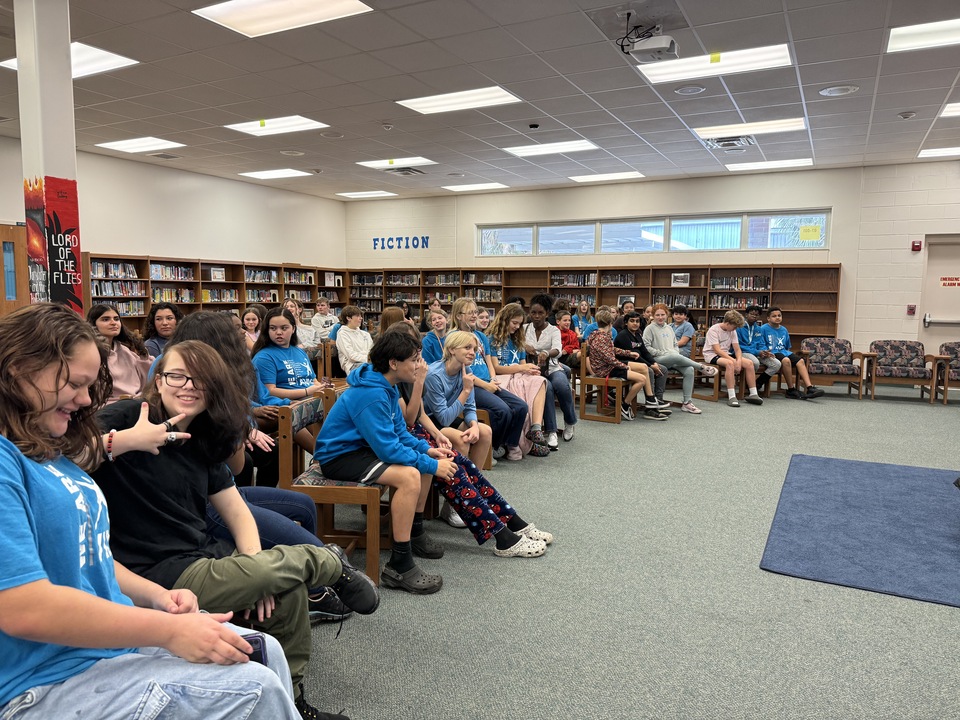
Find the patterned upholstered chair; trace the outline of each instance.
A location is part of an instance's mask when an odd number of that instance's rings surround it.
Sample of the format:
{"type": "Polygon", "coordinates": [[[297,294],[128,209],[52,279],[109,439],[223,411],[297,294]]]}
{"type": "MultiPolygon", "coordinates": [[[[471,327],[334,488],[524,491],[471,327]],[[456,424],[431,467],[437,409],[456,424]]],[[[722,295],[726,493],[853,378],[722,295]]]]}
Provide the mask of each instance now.
{"type": "Polygon", "coordinates": [[[348,554],[355,548],[366,548],[366,573],[374,582],[378,582],[380,547],[389,547],[391,540],[389,512],[381,512],[381,498],[386,488],[378,485],[363,486],[353,483],[334,481],[324,477],[315,462],[305,463],[305,453],[294,443],[294,434],[306,427],[314,436],[319,432],[324,418],[337,398],[337,389],[327,389],[321,394],[279,409],[278,424],[279,488],[304,493],[313,499],[318,509],[318,537],[326,543],[336,543],[342,546],[348,554]],[[334,510],[337,505],[360,505],[365,509],[366,529],[358,530],[337,528],[334,510]]]}
{"type": "Polygon", "coordinates": [[[943,402],[946,403],[949,385],[960,383],[960,341],[943,343],[939,348],[939,360],[936,364],[937,378],[934,391],[943,393],[943,402]]]}
{"type": "Polygon", "coordinates": [[[801,351],[806,354],[806,363],[811,382],[815,385],[833,385],[838,382],[847,382],[848,396],[854,386],[858,391],[858,400],[863,398],[864,382],[869,382],[869,378],[864,377],[864,361],[873,358],[873,353],[854,352],[848,340],[830,337],[808,337],[801,342],[801,351]]]}
{"type": "Polygon", "coordinates": [[[875,400],[875,389],[877,384],[916,386],[921,386],[921,399],[924,392],[930,392],[930,403],[935,402],[935,392],[936,376],[934,370],[938,361],[946,359],[939,356],[926,354],[922,343],[918,341],[904,340],[879,340],[871,342],[870,351],[876,355],[870,363],[870,369],[872,389],[871,395],[875,400]]]}

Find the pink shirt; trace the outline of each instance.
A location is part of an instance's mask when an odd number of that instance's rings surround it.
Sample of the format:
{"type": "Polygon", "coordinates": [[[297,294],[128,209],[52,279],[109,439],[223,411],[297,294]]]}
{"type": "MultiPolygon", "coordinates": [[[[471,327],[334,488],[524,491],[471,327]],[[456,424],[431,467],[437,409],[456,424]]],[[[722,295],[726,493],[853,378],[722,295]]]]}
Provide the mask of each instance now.
{"type": "Polygon", "coordinates": [[[706,333],[703,351],[704,359],[708,364],[718,355],[713,349],[713,345],[719,345],[721,349],[733,356],[737,355],[732,346],[739,348],[736,334],[736,330],[727,331],[722,328],[721,322],[710,327],[706,333]]]}

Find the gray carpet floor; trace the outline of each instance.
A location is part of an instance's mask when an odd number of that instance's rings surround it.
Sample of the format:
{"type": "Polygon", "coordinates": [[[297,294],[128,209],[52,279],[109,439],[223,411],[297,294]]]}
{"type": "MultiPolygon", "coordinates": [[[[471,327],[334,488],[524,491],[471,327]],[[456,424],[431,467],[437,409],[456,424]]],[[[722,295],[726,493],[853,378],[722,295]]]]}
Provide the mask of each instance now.
{"type": "MultiPolygon", "coordinates": [[[[700,417],[675,411],[667,423],[636,420],[618,425],[580,421],[575,439],[547,458],[501,463],[487,475],[524,517],[557,536],[546,555],[537,559],[499,559],[489,546],[478,547],[469,532],[429,521],[427,530],[447,548],[442,560],[421,560],[426,570],[444,575],[442,591],[425,598],[387,589],[375,615],[348,619],[336,639],[336,626],[316,626],[306,695],[323,710],[343,710],[355,720],[505,718],[531,720],[669,718],[939,718],[960,716],[956,677],[960,614],[959,609],[770,574],[758,567],[791,454],[795,453],[960,470],[958,400],[946,406],[921,402],[916,391],[883,388],[881,400],[859,400],[829,387],[825,398],[807,403],[773,396],[761,407],[700,402],[700,417]]],[[[955,499],[960,526],[960,491],[955,499]]]]}

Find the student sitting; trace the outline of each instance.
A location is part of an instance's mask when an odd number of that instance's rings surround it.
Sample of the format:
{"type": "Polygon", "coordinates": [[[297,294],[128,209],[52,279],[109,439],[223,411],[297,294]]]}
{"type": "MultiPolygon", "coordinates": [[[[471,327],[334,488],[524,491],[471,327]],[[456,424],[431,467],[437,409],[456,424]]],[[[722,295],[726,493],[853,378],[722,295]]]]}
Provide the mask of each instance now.
{"type": "Polygon", "coordinates": [[[571,319],[571,326],[582,340],[583,332],[586,327],[594,323],[594,319],[590,312],[590,304],[585,300],[581,300],[578,304],[576,313],[572,314],[571,319]]]}
{"type": "Polygon", "coordinates": [[[688,311],[685,305],[675,305],[672,310],[672,315],[673,321],[670,326],[674,330],[678,348],[681,355],[690,359],[695,340],[696,331],[692,323],[688,321],[688,311]]]}
{"type": "Polygon", "coordinates": [[[579,371],[580,365],[580,339],[576,332],[571,328],[572,317],[570,313],[561,311],[557,316],[557,326],[560,331],[561,337],[561,353],[559,360],[562,364],[573,370],[579,371]]]}
{"type": "Polygon", "coordinates": [[[123,396],[131,396],[138,395],[146,382],[149,369],[153,359],[137,336],[127,331],[121,322],[118,310],[114,305],[101,303],[93,305],[87,313],[87,322],[95,328],[109,353],[108,366],[113,383],[111,393],[106,403],[115,402],[123,396]]]}
{"type": "MultiPolygon", "coordinates": [[[[617,336],[617,331],[615,327],[613,327],[613,322],[616,318],[616,309],[605,305],[603,305],[598,307],[597,312],[598,316],[601,310],[606,310],[611,313],[611,325],[610,329],[611,339],[615,340],[617,336]]],[[[583,327],[581,331],[581,338],[583,341],[587,341],[592,333],[598,328],[598,323],[596,317],[591,323],[583,327]]]]}
{"type": "MultiPolygon", "coordinates": [[[[541,376],[538,366],[527,362],[521,326],[526,315],[520,304],[510,303],[500,310],[495,317],[488,335],[491,343],[493,368],[498,384],[525,401],[529,410],[530,429],[526,432],[519,446],[522,453],[542,457],[549,455],[550,450],[547,444],[547,434],[556,432],[556,419],[551,391],[550,412],[545,414],[545,407],[548,393],[546,379],[541,376]]],[[[522,457],[512,451],[506,455],[508,460],[518,460],[522,457]]]]}
{"type": "Polygon", "coordinates": [[[241,324],[243,332],[243,339],[249,355],[252,351],[257,339],[259,338],[262,319],[258,311],[249,306],[243,313],[241,317],[241,324]]]}
{"type": "Polygon", "coordinates": [[[431,329],[429,317],[430,312],[437,310],[442,311],[442,305],[440,299],[436,296],[432,296],[429,301],[426,308],[422,312],[418,329],[421,334],[429,332],[431,329]]]}
{"type": "MultiPolygon", "coordinates": [[[[654,305],[653,322],[643,330],[643,338],[650,353],[656,358],[657,364],[666,369],[675,369],[681,372],[683,400],[680,410],[693,414],[701,414],[701,410],[692,403],[695,369],[699,369],[706,375],[710,377],[717,375],[717,367],[696,362],[680,354],[674,329],[666,323],[668,308],[664,303],[654,305]]],[[[663,401],[662,393],[657,399],[663,401]]]]}
{"type": "Polygon", "coordinates": [[[648,375],[648,383],[647,388],[653,388],[653,398],[648,398],[648,406],[654,407],[664,414],[672,414],[670,403],[663,399],[666,382],[666,373],[647,348],[641,330],[642,318],[639,312],[631,311],[626,314],[624,330],[614,339],[615,347],[632,352],[637,359],[643,360],[643,363],[635,363],[646,367],[648,375]]]}
{"type": "Polygon", "coordinates": [[[167,302],[152,303],[150,310],[144,322],[143,338],[145,347],[150,356],[157,357],[161,354],[165,345],[172,336],[178,323],[184,316],[182,312],[175,304],[167,302]]]}
{"type": "Polygon", "coordinates": [[[778,307],[771,307],[768,312],[767,323],[760,328],[767,347],[781,363],[781,368],[788,387],[786,397],[796,399],[811,399],[823,396],[825,392],[812,384],[803,357],[791,352],[791,344],[789,332],[782,324],[782,310],[778,307]],[[795,383],[793,369],[795,369],[805,389],[805,393],[801,394],[795,383]]]}
{"type": "MultiPolygon", "coordinates": [[[[563,439],[568,442],[573,438],[577,421],[577,415],[568,375],[562,368],[559,359],[562,349],[560,330],[546,321],[552,298],[548,295],[538,294],[531,299],[529,314],[530,322],[524,326],[524,345],[528,357],[535,357],[542,376],[546,378],[548,387],[545,402],[545,415],[549,425],[551,417],[555,428],[554,397],[559,401],[564,420],[563,439]]],[[[557,449],[557,432],[547,428],[547,445],[552,450],[557,449]]]]}
{"type": "Polygon", "coordinates": [[[363,318],[363,312],[356,306],[346,305],[342,311],[340,317],[341,325],[336,334],[336,342],[339,361],[343,371],[349,375],[351,371],[368,361],[368,356],[373,343],[370,334],[360,328],[363,318]]]}
{"type": "Polygon", "coordinates": [[[759,305],[749,305],[745,310],[745,324],[737,329],[737,338],[744,361],[752,362],[755,373],[759,373],[761,365],[765,366],[765,371],[757,376],[757,387],[758,391],[762,390],[772,377],[776,376],[780,370],[781,363],[767,347],[761,328],[759,320],[762,311],[759,305]]]}
{"type": "Polygon", "coordinates": [[[329,300],[322,296],[317,299],[315,307],[316,309],[311,321],[317,343],[320,344],[328,338],[331,329],[338,321],[337,316],[330,312],[330,307],[329,300]]]}
{"type": "Polygon", "coordinates": [[[623,331],[625,324],[627,314],[635,311],[635,304],[633,300],[628,299],[621,303],[618,316],[615,319],[611,327],[619,333],[623,331]]]}
{"type": "Polygon", "coordinates": [[[422,339],[422,355],[425,361],[429,364],[437,361],[442,358],[443,348],[447,331],[447,316],[442,309],[431,309],[428,313],[428,323],[431,329],[422,339]]]}
{"type": "Polygon", "coordinates": [[[380,580],[386,586],[417,594],[430,594],[442,589],[442,576],[426,574],[415,562],[412,557],[441,558],[444,548],[426,535],[423,526],[423,514],[432,476],[452,480],[457,470],[453,451],[434,447],[410,435],[400,408],[397,384],[401,382],[413,383],[420,358],[420,342],[402,332],[387,332],[375,342],[370,352],[370,362],[353,369],[347,379],[349,387],[333,406],[318,435],[314,455],[325,477],[338,481],[385,485],[393,488],[391,507],[393,542],[390,559],[383,568],[380,580]]]}
{"type": "Polygon", "coordinates": [[[637,359],[638,353],[614,347],[611,336],[612,313],[607,307],[600,307],[596,316],[598,328],[588,339],[589,361],[592,373],[598,377],[611,377],[629,380],[631,385],[621,407],[621,415],[624,420],[631,420],[635,417],[632,407],[632,402],[640,392],[644,391],[650,405],[644,409],[643,418],[653,420],[666,420],[669,416],[658,411],[656,401],[650,390],[647,370],[646,366],[639,363],[625,363],[620,358],[637,359]]]}
{"type": "Polygon", "coordinates": [[[295,331],[296,321],[288,309],[275,308],[267,312],[264,322],[264,327],[254,347],[252,361],[258,377],[270,394],[282,399],[298,400],[318,393],[324,388],[317,379],[310,360],[306,353],[299,347],[299,339],[295,331]]]}
{"type": "Polygon", "coordinates": [[[282,307],[290,311],[294,317],[296,322],[296,332],[298,339],[298,345],[309,356],[311,360],[316,356],[320,342],[317,338],[312,324],[304,324],[302,319],[304,308],[302,301],[294,297],[290,297],[283,300],[282,307]]]}
{"type": "Polygon", "coordinates": [[[737,337],[736,330],[744,324],[744,320],[738,311],[731,310],[726,312],[721,322],[710,327],[705,337],[704,358],[707,363],[717,366],[723,371],[728,393],[728,405],[732,407],[741,407],[736,394],[736,376],[743,371],[749,391],[746,401],[752,404],[761,405],[763,401],[757,393],[753,362],[743,360],[737,337]]]}

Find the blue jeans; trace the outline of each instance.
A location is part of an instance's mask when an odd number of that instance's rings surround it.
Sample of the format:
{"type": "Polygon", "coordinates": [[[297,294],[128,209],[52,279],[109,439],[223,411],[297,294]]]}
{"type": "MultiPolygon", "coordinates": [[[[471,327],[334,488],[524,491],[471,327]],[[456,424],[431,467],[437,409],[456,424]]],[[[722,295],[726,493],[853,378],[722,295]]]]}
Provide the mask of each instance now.
{"type": "MultiPolygon", "coordinates": [[[[322,547],[323,543],[316,537],[317,521],[316,507],[313,500],[305,494],[269,487],[252,486],[238,488],[256,521],[263,550],[279,545],[289,545],[308,544],[322,547]]],[[[207,534],[220,539],[232,541],[233,537],[215,509],[208,502],[207,509],[207,534]]]]}
{"type": "MultiPolygon", "coordinates": [[[[253,662],[233,665],[197,664],[174,656],[166,650],[154,647],[141,648],[136,652],[98,661],[88,668],[61,683],[31,688],[0,708],[0,720],[43,720],[61,716],[97,718],[101,720],[176,720],[187,717],[208,720],[230,720],[241,717],[257,720],[297,720],[301,717],[294,704],[290,672],[281,645],[272,637],[265,634],[268,667],[253,662]]],[[[231,626],[238,634],[249,633],[247,629],[231,626]]]]}
{"type": "Polygon", "coordinates": [[[518,446],[528,411],[527,402],[508,391],[504,390],[495,393],[476,387],[474,388],[476,407],[488,411],[490,417],[494,448],[502,446],[514,447],[518,446]]]}
{"type": "Polygon", "coordinates": [[[556,431],[556,423],[554,406],[555,398],[559,399],[561,409],[566,427],[577,424],[577,414],[569,379],[564,370],[558,370],[548,375],[547,392],[545,411],[545,429],[547,424],[546,417],[551,417],[552,431],[556,431]]]}

